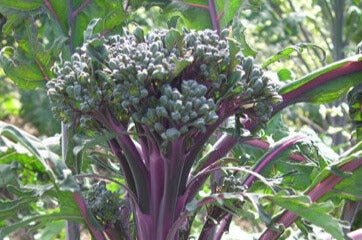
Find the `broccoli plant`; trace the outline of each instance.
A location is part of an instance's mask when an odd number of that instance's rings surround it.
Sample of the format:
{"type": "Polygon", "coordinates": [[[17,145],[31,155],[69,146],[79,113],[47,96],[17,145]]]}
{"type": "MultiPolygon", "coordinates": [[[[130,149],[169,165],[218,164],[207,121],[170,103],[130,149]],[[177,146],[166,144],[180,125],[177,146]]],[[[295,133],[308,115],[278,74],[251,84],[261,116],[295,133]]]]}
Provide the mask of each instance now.
{"type": "MultiPolygon", "coordinates": [[[[288,105],[303,100],[322,101],[330,96],[321,92],[321,87],[328,88],[334,77],[343,77],[347,74],[358,73],[362,70],[362,65],[359,61],[341,62],[336,70],[324,73],[327,69],[322,70],[280,89],[278,81],[274,75],[255,64],[253,58],[243,56],[236,42],[231,37],[230,32],[225,30],[219,35],[212,30],[198,31],[156,30],[146,34],[138,27],[134,32],[109,37],[97,36],[90,39],[72,55],[70,61],[59,62],[54,68],[56,77],[47,83],[48,92],[55,115],[64,122],[75,123],[82,129],[110,136],[107,141],[112,152],[117,158],[128,187],[128,192],[137,231],[137,239],[179,239],[180,229],[175,229],[180,218],[207,178],[236,143],[248,140],[250,135],[240,135],[241,132],[254,131],[262,126],[278,111],[288,105]],[[235,131],[219,138],[212,152],[200,159],[204,145],[208,142],[210,137],[231,117],[234,121],[232,125],[235,131]],[[193,165],[197,171],[192,173],[193,165]]],[[[282,143],[254,169],[259,173],[278,153],[300,141],[302,137],[295,137],[282,143]]],[[[210,227],[206,227],[199,238],[206,239],[211,236],[210,227]]],[[[255,178],[249,176],[242,186],[250,187],[255,178]]],[[[233,186],[229,186],[230,192],[243,192],[233,186]]],[[[355,79],[349,75],[349,84],[354,84],[355,79]]],[[[230,177],[225,179],[225,183],[236,185],[229,181],[230,177]]],[[[343,82],[344,88],[348,89],[348,82],[343,82]]],[[[356,167],[360,167],[360,158],[358,160],[356,167]]]]}
{"type": "Polygon", "coordinates": [[[174,29],[155,31],[145,35],[139,27],[134,33],[123,36],[96,37],[88,41],[69,60],[55,66],[54,70],[57,77],[46,84],[54,113],[64,122],[77,121],[80,126],[102,134],[106,132],[114,136],[108,140],[109,145],[119,162],[130,190],[135,198],[131,199],[138,232],[138,239],[164,239],[172,226],[191,198],[187,190],[188,179],[192,165],[200,163],[197,159],[198,154],[207,140],[226,119],[233,116],[236,120],[239,128],[249,123],[265,123],[270,117],[273,111],[272,104],[277,104],[282,99],[278,94],[277,80],[273,76],[256,65],[251,57],[244,57],[236,48],[235,43],[227,39],[228,32],[223,32],[221,37],[211,30],[196,32],[180,32],[174,29]]]}
{"type": "MultiPolygon", "coordinates": [[[[323,103],[335,100],[348,93],[352,119],[358,129],[361,118],[360,85],[362,81],[362,56],[358,55],[336,62],[289,83],[279,81],[278,76],[265,68],[281,57],[269,58],[265,64],[259,66],[251,56],[250,50],[237,27],[220,30],[229,24],[233,14],[226,14],[224,20],[217,10],[218,6],[230,7],[231,3],[223,5],[218,1],[209,0],[207,5],[186,1],[185,15],[191,15],[196,8],[211,17],[213,30],[191,30],[174,28],[145,31],[139,26],[130,31],[122,29],[123,34],[106,34],[121,24],[114,19],[90,20],[92,12],[101,1],[85,1],[78,5],[69,0],[68,14],[63,14],[62,8],[51,1],[29,3],[22,1],[18,4],[4,3],[9,9],[18,8],[39,12],[46,9],[59,25],[59,30],[67,36],[67,46],[56,50],[65,54],[49,69],[54,57],[45,59],[42,51],[37,55],[21,43],[19,49],[4,48],[0,59],[5,72],[20,83],[27,84],[22,74],[17,74],[16,67],[26,73],[31,73],[32,65],[38,70],[30,84],[39,84],[38,78],[44,79],[54,115],[63,122],[63,129],[72,130],[75,136],[68,138],[63,133],[63,160],[39,140],[7,124],[0,124],[0,133],[10,141],[25,145],[51,175],[51,186],[31,190],[11,188],[15,199],[0,202],[0,216],[7,218],[12,210],[20,208],[18,203],[26,193],[29,198],[20,206],[28,206],[41,197],[50,197],[59,201],[59,213],[36,216],[8,226],[0,226],[0,238],[31,222],[64,219],[86,225],[94,239],[119,239],[158,240],[189,239],[198,211],[206,206],[198,239],[220,239],[229,227],[234,216],[243,216],[246,207],[253,206],[266,228],[259,239],[277,239],[295,221],[302,233],[313,232],[311,224],[323,229],[337,239],[351,238],[358,239],[360,231],[348,233],[337,219],[328,213],[335,206],[326,200],[333,199],[337,204],[346,199],[361,200],[361,188],[358,181],[362,173],[362,158],[361,143],[341,155],[330,154],[332,160],[314,149],[318,145],[305,135],[285,134],[274,145],[257,136],[259,130],[273,128],[273,120],[284,108],[300,102],[323,103]],[[95,152],[107,156],[97,159],[108,175],[91,172],[78,154],[87,143],[96,139],[99,143],[95,152]],[[249,155],[247,149],[240,146],[266,150],[251,163],[244,159],[249,155]],[[105,181],[116,183],[123,191],[111,191],[105,181]],[[205,185],[211,186],[211,193],[205,197],[199,193],[205,185]],[[76,26],[84,30],[85,39],[83,44],[79,33],[76,26]],[[34,56],[29,64],[21,56],[34,56]],[[102,181],[86,182],[82,178],[93,178],[102,181]],[[117,160],[108,166],[108,157],[117,160]],[[77,144],[77,139],[82,141],[81,148],[77,144]]],[[[128,2],[120,6],[115,3],[105,6],[117,13],[139,5],[128,2]]],[[[8,18],[14,19],[13,11],[7,11],[8,18]]]]}

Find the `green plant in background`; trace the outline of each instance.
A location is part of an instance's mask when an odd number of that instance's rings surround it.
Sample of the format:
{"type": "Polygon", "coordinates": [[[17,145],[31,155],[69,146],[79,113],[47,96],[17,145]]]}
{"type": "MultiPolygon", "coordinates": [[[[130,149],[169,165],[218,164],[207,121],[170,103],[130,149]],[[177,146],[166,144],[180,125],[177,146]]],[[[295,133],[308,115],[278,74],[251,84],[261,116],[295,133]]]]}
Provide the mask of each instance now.
{"type": "Polygon", "coordinates": [[[1,77],[0,93],[1,91],[0,104],[0,108],[1,112],[0,117],[2,119],[6,117],[19,115],[20,108],[21,106],[20,97],[16,91],[14,86],[10,82],[5,80],[4,76],[1,77]]]}
{"type": "Polygon", "coordinates": [[[344,230],[338,218],[339,206],[346,200],[361,201],[361,187],[357,180],[361,178],[362,163],[360,142],[340,156],[324,144],[313,131],[308,130],[303,134],[292,133],[281,120],[281,110],[291,105],[302,102],[322,104],[336,100],[348,92],[351,115],[358,129],[360,108],[359,86],[362,78],[362,56],[357,55],[326,66],[288,83],[281,81],[282,76],[263,69],[293,52],[295,48],[266,59],[259,67],[251,56],[257,54],[247,45],[242,27],[235,16],[245,5],[238,1],[176,1],[172,2],[94,1],[22,1],[12,2],[0,0],[1,12],[7,20],[3,28],[6,36],[11,33],[16,44],[2,49],[0,60],[6,76],[22,87],[29,89],[46,87],[55,116],[62,121],[61,150],[58,137],[40,140],[9,124],[0,123],[1,146],[6,151],[1,157],[1,187],[0,215],[4,220],[0,229],[0,239],[34,222],[31,230],[44,234],[47,223],[54,221],[53,237],[63,225],[58,220],[67,220],[66,239],[79,239],[79,224],[84,224],[95,239],[187,239],[195,233],[202,239],[221,239],[235,217],[244,217],[253,210],[258,217],[256,223],[266,228],[263,233],[254,233],[261,239],[277,239],[281,234],[299,237],[318,234],[317,226],[338,239],[361,237],[359,231],[344,230]],[[154,19],[167,19],[168,29],[150,30],[153,26],[141,16],[150,7],[160,15],[154,19]],[[298,228],[285,231],[295,221],[298,228]],[[146,24],[144,30],[133,23],[146,24]],[[16,211],[18,216],[9,215],[16,211]],[[22,215],[28,216],[20,221],[22,215]]]}

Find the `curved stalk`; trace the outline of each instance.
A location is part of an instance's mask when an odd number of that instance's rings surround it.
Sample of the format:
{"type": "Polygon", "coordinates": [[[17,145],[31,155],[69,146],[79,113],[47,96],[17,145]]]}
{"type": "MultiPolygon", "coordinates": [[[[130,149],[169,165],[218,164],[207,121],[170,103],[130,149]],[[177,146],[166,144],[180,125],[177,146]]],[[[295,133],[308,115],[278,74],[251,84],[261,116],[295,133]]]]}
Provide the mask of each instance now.
{"type": "Polygon", "coordinates": [[[340,61],[326,66],[313,72],[298,80],[284,86],[279,91],[283,98],[282,102],[274,107],[274,114],[277,112],[290,105],[299,102],[307,102],[326,103],[337,99],[343,95],[353,86],[362,82],[362,55],[356,55],[356,56],[344,59],[340,61]]]}
{"type": "MultiPolygon", "coordinates": [[[[289,137],[286,139],[280,141],[271,149],[264,155],[258,163],[253,169],[253,172],[259,173],[275,159],[279,155],[290,147],[294,145],[301,140],[305,137],[301,136],[296,135],[298,136],[289,137]]],[[[257,178],[253,175],[249,175],[244,181],[242,185],[244,185],[248,187],[250,187],[255,180],[257,178]]]]}

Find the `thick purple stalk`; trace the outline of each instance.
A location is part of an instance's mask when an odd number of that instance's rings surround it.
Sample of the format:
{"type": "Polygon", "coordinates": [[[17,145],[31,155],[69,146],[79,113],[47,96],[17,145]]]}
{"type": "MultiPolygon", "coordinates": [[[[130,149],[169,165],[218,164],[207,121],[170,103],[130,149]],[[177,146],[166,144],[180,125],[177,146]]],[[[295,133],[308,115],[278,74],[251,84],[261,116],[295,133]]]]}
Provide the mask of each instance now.
{"type": "MultiPolygon", "coordinates": [[[[312,202],[315,202],[325,194],[333,189],[337,184],[343,180],[343,178],[335,175],[331,175],[328,177],[312,189],[307,194],[310,198],[312,202]]],[[[276,224],[282,224],[286,229],[297,220],[298,217],[299,216],[290,211],[286,211],[281,215],[276,224]]],[[[360,158],[347,163],[340,167],[340,171],[352,172],[361,167],[362,165],[362,158],[360,158]]],[[[274,240],[278,239],[282,232],[277,232],[270,228],[268,228],[261,236],[258,240],[274,240]]]]}
{"type": "Polygon", "coordinates": [[[149,177],[149,173],[134,142],[131,138],[127,132],[126,128],[116,121],[111,114],[107,111],[104,115],[106,117],[106,121],[107,127],[117,135],[116,139],[123,152],[126,157],[128,164],[134,178],[136,192],[138,203],[140,207],[145,213],[149,212],[150,186],[149,177]]]}
{"type": "MultiPolygon", "coordinates": [[[[289,138],[281,143],[277,144],[277,146],[275,146],[273,150],[272,150],[262,157],[258,164],[254,167],[252,171],[258,173],[259,173],[268,165],[279,155],[290,147],[292,146],[304,138],[303,136],[294,136],[290,138],[289,138]]],[[[249,174],[249,175],[244,181],[242,185],[246,186],[249,188],[256,179],[256,176],[249,174]]]]}
{"type": "Polygon", "coordinates": [[[165,168],[166,160],[161,154],[160,152],[155,149],[151,151],[150,157],[149,168],[150,172],[151,190],[151,210],[152,220],[155,225],[154,227],[156,230],[158,221],[159,216],[160,206],[164,190],[165,176],[164,177],[165,172],[165,168]]]}
{"type": "Polygon", "coordinates": [[[97,229],[97,227],[92,224],[90,218],[89,220],[89,216],[87,206],[85,201],[81,195],[80,193],[76,192],[73,193],[73,198],[77,204],[80,210],[82,216],[92,236],[97,240],[106,240],[106,238],[103,233],[103,232],[97,229]]]}
{"type": "Polygon", "coordinates": [[[142,213],[142,211],[137,207],[139,206],[133,206],[133,210],[135,221],[137,225],[137,240],[143,240],[156,239],[158,238],[153,238],[154,234],[156,230],[153,227],[152,221],[152,217],[150,215],[142,213]]]}
{"type": "Polygon", "coordinates": [[[164,186],[164,190],[162,199],[160,207],[160,212],[158,221],[157,232],[157,239],[165,239],[166,236],[169,230],[172,226],[176,216],[175,215],[177,204],[178,195],[180,183],[184,162],[184,138],[178,138],[172,141],[169,145],[167,153],[167,158],[165,171],[164,186]]]}

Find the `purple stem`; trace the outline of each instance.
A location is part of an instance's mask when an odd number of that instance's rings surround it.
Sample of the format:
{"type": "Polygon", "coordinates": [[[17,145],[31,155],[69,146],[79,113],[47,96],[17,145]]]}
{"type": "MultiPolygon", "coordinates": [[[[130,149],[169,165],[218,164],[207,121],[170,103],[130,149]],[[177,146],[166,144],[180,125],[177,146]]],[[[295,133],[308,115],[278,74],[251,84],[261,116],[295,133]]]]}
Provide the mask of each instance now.
{"type": "Polygon", "coordinates": [[[209,7],[208,7],[212,23],[213,27],[213,29],[217,31],[217,32],[219,35],[221,31],[220,27],[220,23],[217,14],[216,5],[214,0],[208,0],[208,3],[209,7]]]}
{"type": "Polygon", "coordinates": [[[165,169],[166,159],[164,159],[160,152],[155,149],[154,148],[151,152],[149,159],[150,159],[149,164],[150,177],[151,185],[151,213],[153,218],[152,220],[156,225],[158,220],[159,217],[160,205],[162,198],[164,187],[165,175],[164,177],[165,169]]]}
{"type": "Polygon", "coordinates": [[[123,151],[124,155],[125,155],[135,183],[135,187],[137,195],[138,203],[142,211],[146,213],[149,212],[150,186],[150,178],[149,173],[142,159],[136,146],[124,126],[116,121],[110,113],[107,110],[104,115],[107,122],[104,122],[110,130],[117,134],[116,138],[119,145],[123,151]]]}
{"type": "Polygon", "coordinates": [[[169,143],[167,154],[167,160],[165,164],[166,165],[164,183],[164,190],[162,199],[161,204],[158,227],[157,231],[158,239],[164,239],[166,236],[174,221],[176,215],[175,212],[179,210],[176,209],[177,205],[178,195],[180,183],[184,162],[184,139],[181,137],[169,143]]]}
{"type": "Polygon", "coordinates": [[[77,17],[80,13],[81,12],[90,4],[92,0],[84,0],[80,6],[71,13],[71,14],[73,18],[77,17]]]}
{"type": "MultiPolygon", "coordinates": [[[[277,144],[274,148],[263,156],[257,165],[253,168],[253,172],[259,173],[270,163],[280,154],[304,138],[303,136],[294,136],[285,140],[282,140],[282,142],[277,144]]],[[[257,176],[251,175],[249,173],[249,175],[244,181],[242,185],[246,186],[249,188],[255,180],[257,176]]]]}
{"type": "MultiPolygon", "coordinates": [[[[335,175],[331,175],[320,183],[307,193],[310,198],[312,202],[315,202],[325,194],[333,189],[339,182],[343,180],[343,178],[335,175]]],[[[299,216],[290,211],[285,211],[280,217],[276,224],[283,224],[286,229],[297,220],[298,217],[299,216]]],[[[340,167],[340,171],[352,172],[362,166],[362,158],[360,158],[347,163],[340,167]]],[[[260,236],[259,240],[274,240],[278,239],[282,232],[277,232],[270,228],[269,228],[260,236]]]]}
{"type": "Polygon", "coordinates": [[[353,223],[358,212],[362,206],[360,201],[355,202],[355,201],[348,200],[344,205],[342,212],[341,219],[341,220],[346,221],[348,222],[350,227],[347,229],[346,230],[346,231],[350,231],[350,228],[353,223]]]}
{"type": "MultiPolygon", "coordinates": [[[[266,141],[259,139],[252,139],[250,140],[244,141],[243,143],[254,147],[266,150],[269,149],[270,144],[266,141]]],[[[294,161],[301,162],[307,161],[306,160],[306,159],[302,154],[298,153],[294,153],[290,154],[289,158],[294,161]]]]}
{"type": "Polygon", "coordinates": [[[210,206],[209,211],[211,208],[211,213],[208,213],[207,220],[204,224],[198,239],[201,240],[209,240],[207,239],[219,240],[227,229],[232,219],[232,216],[227,212],[223,209],[220,208],[216,206],[210,206]]]}
{"type": "Polygon", "coordinates": [[[88,211],[85,200],[83,198],[79,192],[74,192],[73,194],[73,198],[77,204],[80,210],[82,216],[89,230],[93,237],[97,240],[106,240],[106,239],[102,231],[99,231],[91,222],[89,218],[88,211]]]}
{"type": "Polygon", "coordinates": [[[142,213],[142,212],[137,206],[133,206],[133,213],[134,217],[137,227],[137,240],[141,240],[158,239],[153,237],[152,237],[155,232],[155,230],[152,225],[152,219],[150,215],[142,213]]]}
{"type": "Polygon", "coordinates": [[[248,140],[244,142],[246,144],[254,147],[263,149],[265,150],[269,148],[270,144],[266,141],[264,141],[260,139],[250,139],[252,140],[248,140]]]}
{"type": "Polygon", "coordinates": [[[230,214],[228,214],[221,220],[215,235],[213,239],[214,240],[221,240],[222,236],[223,235],[225,231],[227,231],[229,227],[233,216],[230,214]]]}
{"type": "Polygon", "coordinates": [[[66,240],[76,240],[80,239],[80,227],[79,223],[78,223],[67,221],[66,224],[66,240]]]}

